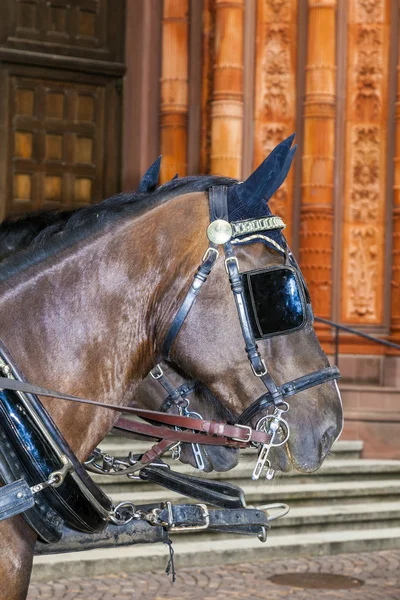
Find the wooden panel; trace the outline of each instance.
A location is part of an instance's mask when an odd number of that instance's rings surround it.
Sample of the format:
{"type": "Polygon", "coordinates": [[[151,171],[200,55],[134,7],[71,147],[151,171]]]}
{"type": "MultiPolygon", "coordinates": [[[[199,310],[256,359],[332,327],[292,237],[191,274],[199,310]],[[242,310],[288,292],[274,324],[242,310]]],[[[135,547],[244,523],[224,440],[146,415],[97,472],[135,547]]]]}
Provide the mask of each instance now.
{"type": "Polygon", "coordinates": [[[101,199],[104,194],[103,157],[107,149],[102,145],[103,133],[104,91],[103,86],[68,82],[22,76],[12,76],[11,81],[10,121],[13,133],[10,142],[8,164],[12,176],[8,212],[51,206],[56,203],[65,207],[78,205],[101,199]],[[95,197],[91,196],[95,188],[95,197]]]}
{"type": "Polygon", "coordinates": [[[300,241],[300,263],[311,294],[315,313],[319,316],[330,318],[332,303],[332,260],[334,163],[336,99],[335,95],[336,73],[336,0],[309,0],[306,82],[304,109],[304,140],[302,166],[301,220],[300,241]]]}
{"type": "Polygon", "coordinates": [[[342,279],[342,300],[341,313],[342,321],[349,323],[382,324],[384,304],[385,214],[387,152],[388,69],[390,0],[377,0],[373,3],[366,0],[359,0],[349,4],[348,23],[348,44],[347,77],[345,192],[343,233],[344,247],[348,250],[343,256],[342,279]]]}
{"type": "MultiPolygon", "coordinates": [[[[297,46],[297,0],[285,0],[278,2],[271,0],[258,0],[257,5],[256,65],[255,88],[254,141],[254,153],[253,168],[256,168],[275,146],[289,135],[295,131],[296,115],[296,68],[297,46]]],[[[285,183],[274,196],[270,203],[271,212],[282,217],[287,225],[285,233],[290,245],[291,240],[293,205],[293,185],[294,169],[292,168],[285,183]]]]}
{"type": "Polygon", "coordinates": [[[124,0],[59,0],[3,0],[0,4],[0,42],[11,48],[36,51],[53,54],[57,53],[111,61],[122,60],[123,40],[123,18],[125,6],[124,0]]]}
{"type": "Polygon", "coordinates": [[[188,116],[188,38],[189,32],[188,17],[189,5],[188,0],[164,0],[162,42],[162,68],[161,91],[160,126],[161,153],[163,157],[160,176],[161,182],[169,180],[178,172],[181,177],[187,174],[187,138],[188,116]]]}
{"type": "MultiPolygon", "coordinates": [[[[391,291],[391,337],[394,342],[400,343],[400,304],[399,300],[400,294],[400,37],[398,43],[397,80],[396,124],[395,131],[396,136],[395,145],[394,172],[393,216],[392,251],[392,268],[391,291]]],[[[398,21],[400,21],[400,0],[397,7],[398,15],[398,21]]]]}
{"type": "Polygon", "coordinates": [[[211,108],[211,150],[210,169],[211,173],[221,174],[241,179],[242,173],[243,119],[243,58],[244,0],[215,0],[215,21],[213,90],[211,108]]]}

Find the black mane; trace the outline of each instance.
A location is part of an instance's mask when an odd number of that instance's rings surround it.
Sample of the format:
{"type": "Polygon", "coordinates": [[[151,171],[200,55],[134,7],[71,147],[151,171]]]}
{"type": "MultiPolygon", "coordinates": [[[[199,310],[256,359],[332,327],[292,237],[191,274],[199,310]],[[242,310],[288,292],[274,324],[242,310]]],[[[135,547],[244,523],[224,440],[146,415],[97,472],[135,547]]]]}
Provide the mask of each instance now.
{"type": "Polygon", "coordinates": [[[176,196],[194,192],[204,192],[214,185],[233,185],[238,182],[234,179],[218,176],[210,175],[208,176],[191,176],[170,181],[160,186],[152,193],[120,193],[101,202],[78,209],[69,211],[36,211],[22,217],[11,217],[0,224],[0,241],[9,237],[10,252],[13,252],[11,240],[14,235],[19,241],[28,230],[32,240],[32,231],[38,231],[30,245],[23,250],[18,251],[4,259],[0,266],[0,282],[32,265],[37,264],[51,255],[73,245],[83,239],[107,226],[127,216],[133,217],[153,208],[176,196]]]}

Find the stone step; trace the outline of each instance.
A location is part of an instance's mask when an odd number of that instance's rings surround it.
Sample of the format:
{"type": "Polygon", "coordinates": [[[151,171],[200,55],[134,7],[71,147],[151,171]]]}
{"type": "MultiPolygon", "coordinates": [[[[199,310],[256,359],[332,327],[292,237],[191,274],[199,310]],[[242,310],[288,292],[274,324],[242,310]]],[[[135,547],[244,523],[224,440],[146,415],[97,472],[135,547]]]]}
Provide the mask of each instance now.
{"type": "MultiPolygon", "coordinates": [[[[243,488],[248,505],[257,505],[278,502],[284,502],[293,508],[299,506],[324,506],[333,504],[356,504],[365,502],[367,498],[370,503],[387,502],[397,502],[400,497],[400,479],[392,479],[378,480],[366,478],[362,486],[359,481],[341,481],[329,482],[321,484],[317,482],[298,484],[290,484],[280,485],[276,483],[267,486],[259,482],[246,483],[243,488]]],[[[136,492],[133,486],[123,492],[112,493],[112,498],[115,504],[124,500],[131,500],[136,504],[146,504],[162,501],[180,502],[187,501],[186,497],[165,489],[160,491],[161,489],[136,492]]]]}
{"type": "MultiPolygon", "coordinates": [[[[360,459],[346,459],[340,460],[333,458],[324,463],[317,472],[309,474],[292,473],[277,476],[273,484],[280,487],[297,484],[301,485],[315,481],[321,485],[331,482],[337,482],[343,480],[364,482],[367,477],[372,477],[376,480],[380,480],[400,478],[400,461],[388,460],[360,459]]],[[[255,456],[247,456],[248,460],[242,462],[234,469],[225,473],[212,472],[204,475],[192,468],[177,462],[172,467],[174,471],[199,477],[205,477],[211,480],[226,480],[241,486],[244,490],[251,480],[251,474],[255,464],[255,456]]],[[[116,493],[128,490],[140,494],[144,491],[159,490],[159,486],[150,483],[137,480],[132,480],[123,475],[112,477],[94,474],[93,478],[100,485],[106,489],[108,493],[116,493]]],[[[258,482],[260,486],[271,486],[263,479],[258,482]]]]}
{"type": "MultiPolygon", "coordinates": [[[[349,531],[348,529],[277,536],[269,538],[266,544],[262,544],[258,539],[244,537],[238,538],[230,536],[220,540],[202,538],[189,542],[182,537],[174,540],[175,560],[176,568],[233,563],[241,563],[244,555],[247,561],[266,559],[286,558],[305,554],[311,556],[400,548],[400,527],[378,529],[349,531]]],[[[163,544],[149,544],[120,548],[88,551],[72,554],[35,557],[34,562],[32,581],[46,581],[61,578],[98,576],[122,571],[135,572],[165,569],[169,557],[168,548],[163,544]]]]}

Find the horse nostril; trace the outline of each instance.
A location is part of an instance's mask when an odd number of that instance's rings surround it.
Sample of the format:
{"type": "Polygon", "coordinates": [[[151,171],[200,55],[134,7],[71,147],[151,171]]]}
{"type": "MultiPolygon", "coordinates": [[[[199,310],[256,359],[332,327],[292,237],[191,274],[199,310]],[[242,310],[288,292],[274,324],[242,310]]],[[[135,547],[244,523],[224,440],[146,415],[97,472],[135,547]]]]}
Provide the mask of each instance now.
{"type": "Polygon", "coordinates": [[[324,458],[327,455],[330,450],[335,439],[336,439],[337,431],[335,427],[331,427],[327,429],[327,430],[324,434],[321,439],[321,453],[324,458]]]}

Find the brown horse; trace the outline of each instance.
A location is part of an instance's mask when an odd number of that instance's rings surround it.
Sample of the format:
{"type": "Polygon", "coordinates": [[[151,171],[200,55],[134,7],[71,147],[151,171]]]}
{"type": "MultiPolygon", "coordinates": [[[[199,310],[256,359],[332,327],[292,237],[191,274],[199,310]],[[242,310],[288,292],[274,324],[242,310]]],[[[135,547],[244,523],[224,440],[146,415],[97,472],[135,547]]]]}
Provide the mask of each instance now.
{"type": "MultiPolygon", "coordinates": [[[[0,298],[2,309],[0,320],[1,337],[29,381],[78,395],[116,404],[129,404],[141,380],[159,359],[162,342],[190,284],[193,275],[207,247],[205,232],[209,223],[207,192],[210,186],[228,182],[220,178],[206,177],[180,180],[162,187],[152,195],[151,203],[134,203],[121,208],[112,206],[95,220],[96,207],[89,208],[90,222],[76,232],[66,227],[59,239],[50,240],[40,248],[17,260],[9,259],[1,269],[0,298]]],[[[199,295],[174,344],[172,359],[187,374],[207,386],[229,410],[238,415],[266,390],[260,380],[253,376],[243,349],[243,339],[223,262],[220,258],[209,280],[199,295]]],[[[292,401],[288,417],[292,430],[288,445],[274,454],[274,465],[283,470],[294,468],[307,473],[318,468],[342,428],[342,410],[336,384],[329,382],[298,395],[292,401]]],[[[315,336],[310,319],[306,326],[290,335],[272,338],[262,343],[271,372],[279,384],[307,372],[327,366],[327,360],[315,336]]],[[[20,517],[0,523],[2,554],[0,572],[2,598],[13,600],[25,598],[36,537],[20,517]]],[[[44,399],[44,404],[78,457],[83,460],[113,426],[116,415],[96,407],[69,405],[44,399]]],[[[259,243],[237,247],[237,258],[244,271],[284,263],[281,255],[259,243]]]]}
{"type": "MultiPolygon", "coordinates": [[[[84,209],[80,208],[72,210],[39,210],[7,218],[0,225],[0,262],[21,250],[28,248],[32,244],[39,245],[53,237],[60,234],[73,215],[77,218],[84,209]]],[[[162,361],[162,369],[173,385],[178,388],[186,381],[194,389],[188,397],[189,405],[188,410],[200,415],[206,419],[221,421],[232,422],[232,415],[228,409],[222,405],[210,391],[198,382],[191,382],[188,376],[184,377],[175,370],[172,365],[162,361]]],[[[204,472],[217,471],[228,471],[237,465],[239,454],[237,449],[220,446],[203,446],[201,452],[204,472]]],[[[135,391],[135,403],[137,407],[159,410],[168,397],[160,383],[154,380],[149,374],[140,384],[135,391]]],[[[155,190],[159,174],[160,157],[149,168],[144,175],[138,189],[139,193],[150,193],[155,190]]],[[[182,463],[198,468],[191,444],[182,443],[180,448],[179,459],[182,463]]],[[[119,194],[111,199],[115,204],[136,201],[139,195],[119,194]]],[[[178,413],[177,408],[173,406],[167,412],[178,413]]],[[[75,229],[81,225],[79,219],[74,225],[75,229]]],[[[105,202],[101,208],[104,209],[105,202]]]]}

